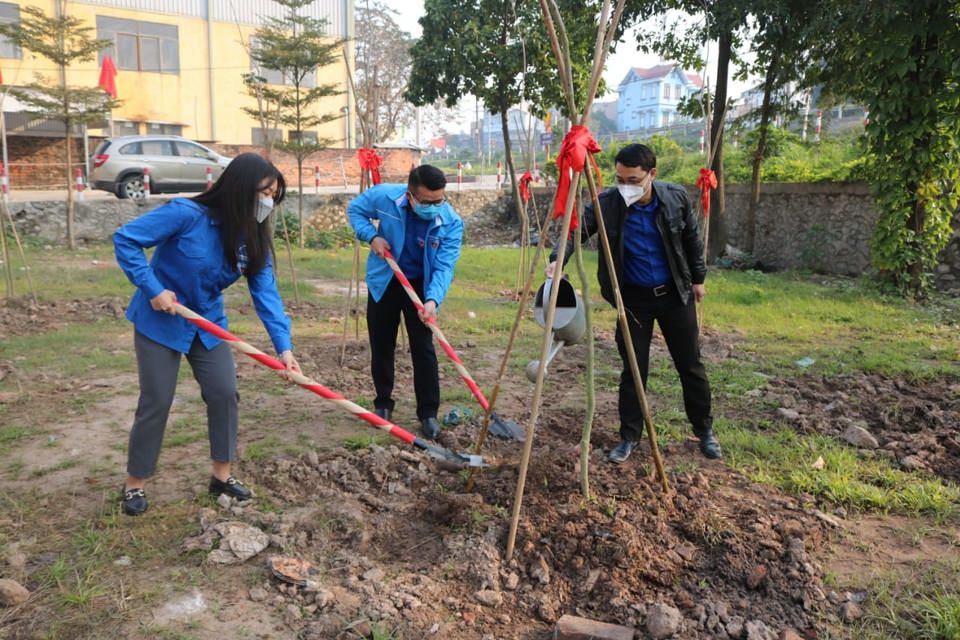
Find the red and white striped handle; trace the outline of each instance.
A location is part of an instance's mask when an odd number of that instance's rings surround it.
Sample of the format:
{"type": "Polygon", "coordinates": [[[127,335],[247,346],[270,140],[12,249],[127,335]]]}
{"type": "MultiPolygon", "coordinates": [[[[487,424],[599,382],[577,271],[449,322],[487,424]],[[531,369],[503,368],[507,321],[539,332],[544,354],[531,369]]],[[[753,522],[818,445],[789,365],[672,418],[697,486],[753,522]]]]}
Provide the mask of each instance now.
{"type": "MultiPolygon", "coordinates": [[[[415,444],[416,436],[402,428],[382,418],[345,398],[341,395],[297,372],[290,372],[291,379],[299,385],[330,401],[361,419],[399,439],[409,444],[415,444]]],[[[286,370],[286,366],[279,360],[244,342],[228,331],[204,318],[181,304],[175,304],[176,312],[187,320],[206,331],[229,343],[232,347],[274,370],[286,370]]]]}
{"type": "MultiPolygon", "coordinates": [[[[484,411],[489,410],[489,403],[477,384],[471,376],[460,358],[440,329],[433,317],[427,324],[435,336],[441,347],[451,360],[464,382],[473,394],[484,411]]],[[[390,267],[417,309],[422,312],[424,308],[423,304],[418,295],[402,271],[389,250],[385,250],[384,257],[390,267]]]]}

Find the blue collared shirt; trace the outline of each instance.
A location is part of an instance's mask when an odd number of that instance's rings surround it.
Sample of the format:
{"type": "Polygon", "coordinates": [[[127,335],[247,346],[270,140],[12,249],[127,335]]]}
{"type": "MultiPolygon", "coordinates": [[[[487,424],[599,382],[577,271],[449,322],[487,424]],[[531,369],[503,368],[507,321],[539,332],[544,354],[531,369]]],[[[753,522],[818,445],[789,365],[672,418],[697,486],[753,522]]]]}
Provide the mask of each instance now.
{"type": "Polygon", "coordinates": [[[633,204],[628,209],[624,225],[624,272],[626,282],[630,285],[653,288],[670,281],[671,275],[664,246],[656,222],[660,200],[655,195],[647,205],[633,204]]]}
{"type": "MultiPolygon", "coordinates": [[[[207,208],[189,199],[177,198],[120,227],[113,236],[117,261],[129,279],[137,288],[127,309],[127,317],[141,334],[173,350],[187,354],[196,335],[209,350],[222,341],[178,316],[152,310],[150,300],[166,289],[175,293],[178,302],[225,329],[229,327],[224,310],[222,291],[239,279],[241,272],[231,267],[225,256],[219,222],[207,214],[207,208]],[[143,250],[156,246],[149,264],[143,250]]],[[[278,353],[291,349],[290,324],[277,288],[270,256],[259,273],[246,277],[254,306],[278,353]]]]}
{"type": "Polygon", "coordinates": [[[434,220],[423,220],[409,210],[409,204],[406,218],[404,248],[398,259],[398,264],[406,277],[410,280],[423,278],[423,256],[427,233],[434,220]]]}

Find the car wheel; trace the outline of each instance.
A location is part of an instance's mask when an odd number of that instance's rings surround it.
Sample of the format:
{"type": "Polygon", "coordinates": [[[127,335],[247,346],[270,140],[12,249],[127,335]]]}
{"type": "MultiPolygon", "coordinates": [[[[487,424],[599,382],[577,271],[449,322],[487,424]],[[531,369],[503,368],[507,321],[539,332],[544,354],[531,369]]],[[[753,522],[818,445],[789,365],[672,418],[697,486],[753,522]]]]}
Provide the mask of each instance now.
{"type": "Polygon", "coordinates": [[[141,200],[145,198],[145,192],[143,178],[142,174],[132,174],[125,177],[121,182],[118,188],[118,197],[123,198],[127,198],[135,200],[141,200]]]}

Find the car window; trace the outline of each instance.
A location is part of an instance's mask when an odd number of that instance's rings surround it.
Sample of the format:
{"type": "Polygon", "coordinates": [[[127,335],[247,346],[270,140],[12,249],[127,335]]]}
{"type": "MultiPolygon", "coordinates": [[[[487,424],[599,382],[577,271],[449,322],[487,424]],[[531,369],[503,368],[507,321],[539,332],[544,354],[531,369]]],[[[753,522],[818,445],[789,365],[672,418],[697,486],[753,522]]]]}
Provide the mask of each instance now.
{"type": "Polygon", "coordinates": [[[174,155],[170,142],[165,140],[145,140],[140,143],[143,155],[174,155]]]}
{"type": "Polygon", "coordinates": [[[104,140],[98,145],[96,149],[93,153],[93,155],[99,155],[104,153],[109,146],[111,142],[104,140]]]}
{"type": "Polygon", "coordinates": [[[197,145],[185,142],[178,141],[174,143],[179,156],[206,159],[210,152],[203,148],[197,145]]]}
{"type": "Polygon", "coordinates": [[[140,146],[140,142],[136,142],[127,144],[120,148],[119,153],[123,155],[141,155],[140,146]]]}

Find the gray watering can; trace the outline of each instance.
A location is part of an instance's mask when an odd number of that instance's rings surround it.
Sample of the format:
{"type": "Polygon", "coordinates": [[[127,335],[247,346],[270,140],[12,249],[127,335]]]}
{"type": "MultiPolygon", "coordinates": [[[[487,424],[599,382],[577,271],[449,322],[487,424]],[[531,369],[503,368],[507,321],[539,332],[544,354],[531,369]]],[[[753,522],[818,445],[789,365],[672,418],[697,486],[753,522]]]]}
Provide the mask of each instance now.
{"type": "MultiPolygon", "coordinates": [[[[563,346],[580,342],[585,334],[586,325],[584,303],[568,280],[560,279],[558,286],[557,304],[552,329],[552,341],[547,360],[547,366],[563,346]]],[[[546,313],[545,306],[549,301],[552,286],[555,280],[549,278],[539,289],[535,297],[534,310],[534,319],[542,327],[546,326],[546,313]]],[[[535,382],[540,363],[539,359],[529,361],[526,367],[526,376],[531,382],[535,382]]]]}

